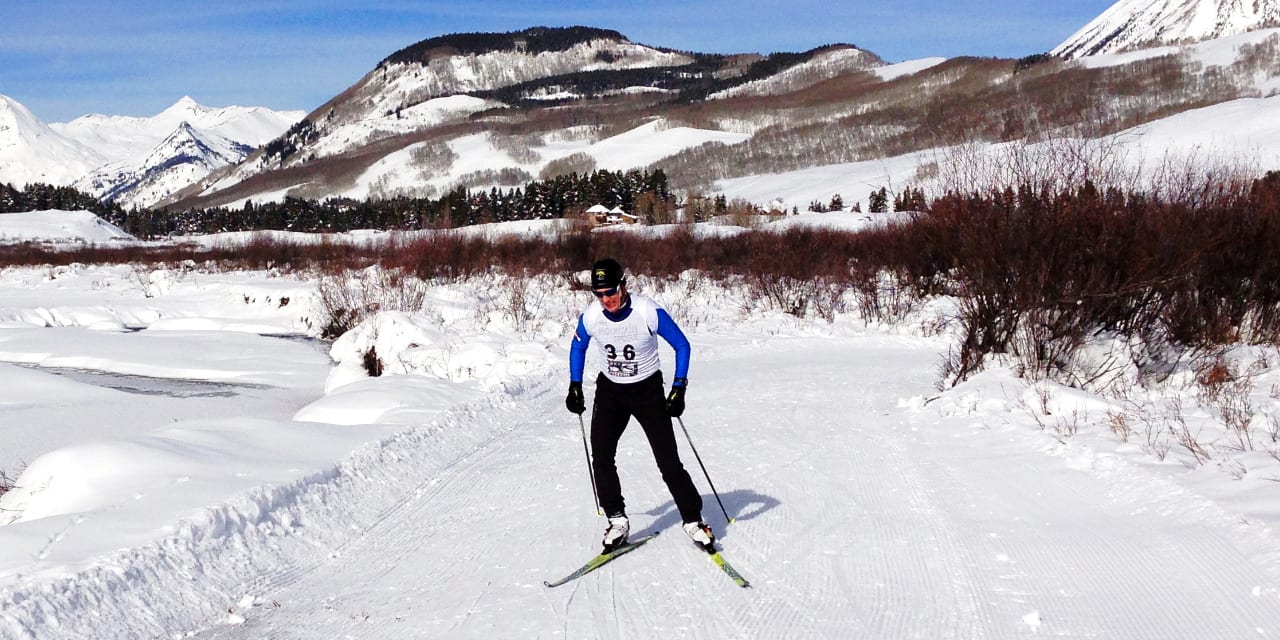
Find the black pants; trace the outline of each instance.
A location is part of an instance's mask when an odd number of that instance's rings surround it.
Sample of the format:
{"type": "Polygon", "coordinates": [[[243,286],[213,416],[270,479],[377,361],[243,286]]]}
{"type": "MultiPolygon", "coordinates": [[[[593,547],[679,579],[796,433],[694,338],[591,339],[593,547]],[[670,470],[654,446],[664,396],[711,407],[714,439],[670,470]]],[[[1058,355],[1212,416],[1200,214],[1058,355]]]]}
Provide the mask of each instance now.
{"type": "Polygon", "coordinates": [[[617,384],[602,374],[598,376],[591,423],[591,442],[599,503],[607,516],[626,512],[615,460],[619,440],[633,415],[644,430],[662,478],[669,490],[684,522],[701,521],[702,498],[680,460],[671,418],[667,414],[662,376],[659,372],[639,382],[628,384],[617,384]]]}

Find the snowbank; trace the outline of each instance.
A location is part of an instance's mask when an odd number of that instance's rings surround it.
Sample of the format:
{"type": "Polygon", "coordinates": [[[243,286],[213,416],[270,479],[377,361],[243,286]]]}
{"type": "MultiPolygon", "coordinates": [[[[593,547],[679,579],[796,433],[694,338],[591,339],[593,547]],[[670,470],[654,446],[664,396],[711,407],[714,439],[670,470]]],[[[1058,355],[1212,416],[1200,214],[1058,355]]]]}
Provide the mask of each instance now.
{"type": "Polygon", "coordinates": [[[51,243],[100,243],[114,241],[134,240],[135,238],[118,227],[85,210],[77,211],[44,210],[18,213],[0,213],[0,243],[44,242],[51,243]]]}

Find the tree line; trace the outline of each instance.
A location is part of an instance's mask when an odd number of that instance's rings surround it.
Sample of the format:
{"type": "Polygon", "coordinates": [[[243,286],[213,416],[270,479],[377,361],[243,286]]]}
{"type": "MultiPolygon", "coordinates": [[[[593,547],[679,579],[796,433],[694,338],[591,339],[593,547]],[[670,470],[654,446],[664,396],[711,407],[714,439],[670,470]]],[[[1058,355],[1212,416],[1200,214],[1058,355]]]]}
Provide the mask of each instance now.
{"type": "Polygon", "coordinates": [[[124,209],[114,203],[105,203],[72,188],[33,183],[22,189],[0,183],[0,213],[50,209],[89,210],[136,237],[144,238],[260,230],[284,230],[302,232],[339,232],[360,229],[411,230],[459,227],[483,223],[571,217],[596,204],[621,208],[651,223],[672,222],[676,205],[664,171],[657,169],[650,171],[618,171],[598,170],[588,173],[573,173],[530,182],[523,187],[472,191],[461,186],[437,198],[398,197],[360,201],[349,198],[330,198],[320,201],[287,197],[281,202],[245,202],[241,207],[216,207],[175,210],[124,209]]]}

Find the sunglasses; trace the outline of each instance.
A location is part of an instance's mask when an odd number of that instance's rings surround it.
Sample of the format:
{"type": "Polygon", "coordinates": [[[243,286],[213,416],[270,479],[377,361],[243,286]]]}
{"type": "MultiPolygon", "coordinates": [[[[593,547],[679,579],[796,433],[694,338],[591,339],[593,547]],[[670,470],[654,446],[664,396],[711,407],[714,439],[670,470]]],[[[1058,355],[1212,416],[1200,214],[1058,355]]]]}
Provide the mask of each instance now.
{"type": "Polygon", "coordinates": [[[608,297],[616,295],[619,291],[620,286],[616,286],[610,289],[602,291],[592,291],[593,294],[598,298],[608,297]]]}

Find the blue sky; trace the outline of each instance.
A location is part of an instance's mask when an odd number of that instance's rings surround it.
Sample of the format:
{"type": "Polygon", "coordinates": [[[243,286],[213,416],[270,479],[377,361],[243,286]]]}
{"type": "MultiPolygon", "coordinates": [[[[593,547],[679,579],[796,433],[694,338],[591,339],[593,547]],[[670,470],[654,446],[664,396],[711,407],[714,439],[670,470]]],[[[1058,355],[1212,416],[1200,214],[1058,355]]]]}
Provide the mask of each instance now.
{"type": "Polygon", "coordinates": [[[1019,57],[1050,50],[1113,4],[1113,0],[1041,2],[1022,0],[744,0],[653,0],[639,1],[563,0],[370,1],[220,0],[194,3],[165,0],[43,0],[6,3],[0,11],[0,93],[20,101],[46,122],[64,122],[86,113],[150,116],[187,95],[210,107],[236,105],[311,110],[354,83],[388,54],[421,40],[456,32],[514,31],[529,27],[582,25],[619,30],[634,43],[711,53],[801,51],[836,42],[855,44],[892,62],[930,56],[984,56],[1019,57]]]}

